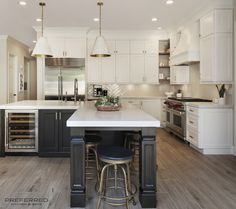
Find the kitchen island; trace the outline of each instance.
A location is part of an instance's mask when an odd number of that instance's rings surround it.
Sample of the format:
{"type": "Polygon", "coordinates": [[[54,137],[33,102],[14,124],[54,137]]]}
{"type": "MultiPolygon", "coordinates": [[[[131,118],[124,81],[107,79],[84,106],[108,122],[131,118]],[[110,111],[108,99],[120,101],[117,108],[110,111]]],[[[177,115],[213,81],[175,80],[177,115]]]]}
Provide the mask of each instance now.
{"type": "MultiPolygon", "coordinates": [[[[47,101],[43,100],[26,100],[8,104],[0,105],[0,156],[3,157],[6,155],[26,155],[26,153],[30,153],[44,157],[51,157],[58,156],[56,157],[70,156],[70,129],[66,127],[66,122],[68,119],[80,105],[80,102],[47,101]],[[18,114],[15,119],[19,120],[25,120],[25,118],[19,117],[23,114],[30,115],[28,114],[34,115],[34,122],[34,128],[31,127],[31,130],[27,130],[27,133],[20,132],[15,132],[17,136],[12,137],[13,140],[10,141],[10,135],[13,130],[9,130],[10,126],[9,126],[11,114],[18,114]],[[34,141],[33,143],[33,147],[29,144],[28,148],[28,135],[32,136],[34,141]],[[14,147],[10,146],[8,145],[13,143],[14,147]],[[28,132],[32,133],[34,134],[28,134],[28,132]]],[[[21,123],[22,125],[22,121],[18,121],[21,123]]],[[[29,125],[26,126],[28,129],[29,125]]],[[[13,125],[16,127],[16,124],[13,125]]]]}
{"type": "Polygon", "coordinates": [[[86,130],[113,131],[140,131],[142,137],[140,144],[140,154],[139,177],[139,199],[143,208],[156,208],[156,128],[160,126],[160,121],[130,104],[122,104],[122,107],[120,111],[110,112],[101,112],[96,110],[93,102],[85,102],[80,105],[78,109],[67,121],[67,127],[70,127],[72,139],[71,140],[71,207],[85,207],[86,203],[86,194],[85,171],[85,147],[84,136],[86,130]]]}

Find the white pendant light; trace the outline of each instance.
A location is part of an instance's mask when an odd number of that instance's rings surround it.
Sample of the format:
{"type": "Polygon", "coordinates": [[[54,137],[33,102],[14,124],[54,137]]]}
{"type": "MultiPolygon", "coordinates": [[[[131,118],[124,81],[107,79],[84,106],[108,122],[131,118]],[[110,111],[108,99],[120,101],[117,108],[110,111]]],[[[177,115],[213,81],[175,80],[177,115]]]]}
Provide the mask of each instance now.
{"type": "Polygon", "coordinates": [[[103,3],[102,2],[98,2],[97,4],[99,7],[99,37],[98,35],[96,39],[93,47],[92,54],[89,56],[94,57],[107,57],[111,56],[107,47],[105,39],[102,35],[101,32],[101,8],[103,5],[103,3]]]}
{"type": "Polygon", "coordinates": [[[42,21],[41,36],[37,41],[37,42],[34,49],[32,53],[32,56],[37,57],[51,57],[53,56],[52,53],[51,49],[46,38],[46,37],[43,36],[44,19],[43,18],[43,7],[47,5],[43,2],[40,2],[39,5],[41,6],[42,10],[42,15],[41,19],[42,21]]]}

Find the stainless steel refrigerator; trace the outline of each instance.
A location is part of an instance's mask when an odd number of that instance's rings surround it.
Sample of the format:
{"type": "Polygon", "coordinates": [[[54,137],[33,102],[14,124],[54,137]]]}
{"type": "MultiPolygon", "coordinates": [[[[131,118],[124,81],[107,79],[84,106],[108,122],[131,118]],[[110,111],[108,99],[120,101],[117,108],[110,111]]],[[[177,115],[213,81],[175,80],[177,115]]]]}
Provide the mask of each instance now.
{"type": "Polygon", "coordinates": [[[85,59],[77,58],[47,58],[45,61],[45,80],[44,91],[45,99],[54,100],[58,99],[59,100],[74,100],[76,96],[77,101],[85,99],[85,59]]]}

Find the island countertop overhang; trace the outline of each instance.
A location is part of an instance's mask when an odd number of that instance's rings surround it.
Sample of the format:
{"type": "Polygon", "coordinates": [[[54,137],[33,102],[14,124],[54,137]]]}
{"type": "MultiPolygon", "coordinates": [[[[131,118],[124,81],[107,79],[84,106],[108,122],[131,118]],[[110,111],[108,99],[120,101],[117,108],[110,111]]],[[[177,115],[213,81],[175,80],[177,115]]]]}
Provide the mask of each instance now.
{"type": "Polygon", "coordinates": [[[122,108],[118,111],[105,112],[103,111],[98,111],[95,107],[93,102],[86,102],[81,104],[77,111],[75,111],[73,115],[67,120],[67,127],[85,127],[89,128],[96,127],[133,127],[131,128],[140,127],[145,127],[156,128],[160,127],[160,121],[143,111],[130,104],[126,103],[122,104],[122,108]]]}

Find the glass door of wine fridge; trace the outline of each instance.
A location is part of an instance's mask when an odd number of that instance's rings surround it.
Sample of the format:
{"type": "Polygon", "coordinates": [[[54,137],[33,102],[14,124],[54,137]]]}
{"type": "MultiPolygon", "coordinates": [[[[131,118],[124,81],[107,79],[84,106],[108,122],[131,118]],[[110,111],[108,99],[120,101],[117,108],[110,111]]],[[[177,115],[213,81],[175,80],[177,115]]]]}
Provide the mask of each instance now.
{"type": "Polygon", "coordinates": [[[6,119],[5,117],[6,125],[6,138],[5,151],[8,152],[38,152],[38,111],[36,110],[26,110],[28,111],[20,110],[6,110],[6,119]]]}

